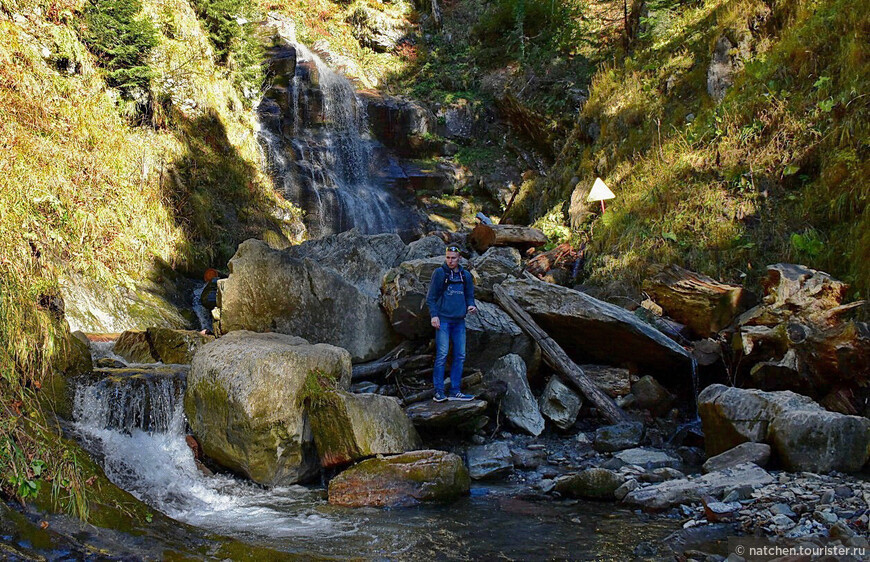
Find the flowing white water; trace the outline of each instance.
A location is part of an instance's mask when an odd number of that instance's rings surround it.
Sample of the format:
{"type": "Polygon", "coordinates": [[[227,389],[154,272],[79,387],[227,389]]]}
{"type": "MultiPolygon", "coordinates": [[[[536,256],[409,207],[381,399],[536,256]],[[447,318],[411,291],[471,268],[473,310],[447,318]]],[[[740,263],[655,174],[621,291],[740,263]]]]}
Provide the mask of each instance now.
{"type": "Polygon", "coordinates": [[[333,71],[315,54],[303,45],[293,42],[297,62],[295,74],[289,81],[286,102],[281,101],[283,131],[259,121],[257,131],[266,165],[287,198],[306,210],[305,222],[311,237],[315,238],[356,228],[367,234],[398,231],[408,226],[405,207],[373,173],[377,165],[373,162],[372,151],[375,144],[369,134],[369,126],[364,104],[348,79],[333,71]]]}
{"type": "Polygon", "coordinates": [[[356,532],[356,524],[349,521],[337,522],[314,509],[320,494],[300,486],[266,489],[225,475],[206,475],[199,469],[185,440],[184,430],[186,425],[182,407],[183,385],[178,376],[155,376],[138,383],[110,378],[78,386],[75,399],[75,429],[84,445],[101,458],[106,475],[116,484],[172,518],[228,535],[262,537],[336,537],[356,532]]]}

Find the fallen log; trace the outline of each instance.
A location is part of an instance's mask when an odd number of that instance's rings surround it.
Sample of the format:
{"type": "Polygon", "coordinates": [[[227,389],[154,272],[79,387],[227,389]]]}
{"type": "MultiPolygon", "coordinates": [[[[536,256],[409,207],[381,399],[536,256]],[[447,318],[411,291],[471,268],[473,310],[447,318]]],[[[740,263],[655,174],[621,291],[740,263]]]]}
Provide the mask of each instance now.
{"type": "Polygon", "coordinates": [[[542,231],[529,227],[517,225],[492,225],[478,224],[468,236],[468,242],[477,252],[482,253],[492,246],[513,246],[523,249],[541,246],[547,243],[547,237],[542,231]]]}
{"type": "Polygon", "coordinates": [[[709,337],[724,328],[738,315],[754,303],[755,297],[740,286],[722,283],[704,275],[692,272],[675,265],[670,265],[644,283],[644,291],[650,294],[655,302],[662,307],[667,315],[688,326],[701,337],[709,337]]]}
{"type": "Polygon", "coordinates": [[[352,381],[355,382],[363,380],[367,380],[371,377],[379,377],[393,370],[397,370],[409,364],[421,362],[425,360],[430,363],[433,359],[433,355],[417,355],[397,359],[390,361],[377,360],[373,362],[355,365],[352,368],[352,381]]]}
{"type": "Polygon", "coordinates": [[[537,342],[541,349],[545,362],[553,368],[561,378],[581,392],[601,413],[603,417],[613,424],[629,420],[626,413],[617,406],[613,400],[597,387],[593,381],[570,359],[561,347],[545,332],[534,321],[500,285],[495,285],[493,289],[497,302],[529,336],[537,342]]]}

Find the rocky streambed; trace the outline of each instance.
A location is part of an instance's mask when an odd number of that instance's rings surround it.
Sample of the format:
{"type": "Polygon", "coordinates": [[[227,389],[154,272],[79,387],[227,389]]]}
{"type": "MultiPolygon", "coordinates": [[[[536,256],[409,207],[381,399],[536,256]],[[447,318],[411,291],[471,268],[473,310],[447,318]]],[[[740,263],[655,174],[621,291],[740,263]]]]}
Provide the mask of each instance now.
{"type": "Polygon", "coordinates": [[[858,412],[867,356],[866,324],[841,320],[840,286],[819,272],[774,266],[763,301],[750,310],[726,288],[715,287],[733,307],[730,322],[721,320],[723,304],[708,293],[706,302],[717,309],[716,322],[703,321],[696,330],[668,337],[656,327],[681,325],[671,318],[644,319],[655,303],[632,312],[524,273],[527,261],[515,247],[467,248],[481,312],[468,318],[468,360],[462,388],[477,400],[437,404],[431,401],[431,343],[424,301],[429,275],[442,261],[444,237],[432,235],[406,245],[396,236],[347,232],[279,251],[253,239],[241,245],[219,290],[214,337],[191,331],[159,329],[126,332],[107,344],[78,333],[94,353],[96,369],[76,379],[72,431],[100,461],[111,480],[169,517],[243,541],[297,554],[397,558],[611,558],[736,560],[733,541],[741,536],[780,543],[866,548],[870,488],[864,478],[870,449],[870,420],[858,412]],[[541,347],[493,300],[496,285],[509,294],[556,341],[602,393],[626,414],[622,423],[605,423],[595,404],[542,358],[541,347]],[[743,366],[763,388],[737,388],[715,373],[731,359],[724,344],[730,338],[761,367],[743,366]],[[820,361],[818,351],[834,347],[837,361],[820,361]],[[798,391],[812,381],[812,396],[786,390],[791,379],[798,391]]]}

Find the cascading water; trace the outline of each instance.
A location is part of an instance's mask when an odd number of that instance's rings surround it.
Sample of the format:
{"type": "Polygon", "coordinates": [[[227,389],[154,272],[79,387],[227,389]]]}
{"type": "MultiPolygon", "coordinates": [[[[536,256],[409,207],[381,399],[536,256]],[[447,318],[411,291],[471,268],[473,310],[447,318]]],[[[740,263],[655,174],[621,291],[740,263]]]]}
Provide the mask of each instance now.
{"type": "Polygon", "coordinates": [[[382,146],[371,138],[364,103],[348,80],[325,65],[319,57],[304,46],[294,42],[272,50],[273,60],[282,61],[273,77],[274,83],[267,91],[258,108],[258,134],[267,167],[286,198],[305,210],[305,221],[310,237],[315,238],[356,228],[362,233],[409,232],[419,227],[419,218],[376,172],[385,165],[382,146]]]}

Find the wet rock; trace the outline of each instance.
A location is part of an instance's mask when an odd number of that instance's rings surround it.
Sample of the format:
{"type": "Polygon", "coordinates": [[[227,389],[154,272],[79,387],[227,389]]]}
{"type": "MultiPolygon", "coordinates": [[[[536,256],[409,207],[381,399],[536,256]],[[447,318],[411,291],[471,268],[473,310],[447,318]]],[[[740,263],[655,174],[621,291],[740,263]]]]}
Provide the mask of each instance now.
{"type": "Polygon", "coordinates": [[[186,416],[206,455],[222,466],[243,474],[258,483],[271,486],[289,484],[307,480],[317,473],[319,465],[305,410],[298,399],[306,379],[311,371],[316,370],[335,379],[338,388],[347,389],[350,383],[351,371],[350,355],[345,350],[326,344],[313,345],[301,338],[282,334],[236,331],[201,347],[194,357],[187,383],[184,402],[186,416]]]}
{"type": "Polygon", "coordinates": [[[493,302],[493,295],[492,290],[493,286],[503,282],[512,276],[517,278],[522,272],[522,258],[520,253],[516,248],[508,247],[491,247],[481,255],[474,258],[471,262],[471,266],[478,275],[479,281],[475,288],[477,298],[484,301],[493,302]]]}
{"type": "Polygon", "coordinates": [[[848,416],[826,411],[809,398],[789,391],[767,392],[726,387],[722,385],[710,385],[699,395],[698,406],[704,427],[708,454],[714,455],[746,441],[768,443],[787,470],[821,472],[835,470],[854,472],[860,470],[870,457],[870,419],[854,416],[848,416]]]}
{"type": "Polygon", "coordinates": [[[624,450],[614,453],[614,457],[627,464],[635,465],[650,469],[655,469],[664,467],[677,468],[682,464],[680,459],[667,454],[663,451],[653,449],[637,448],[633,448],[624,450]]]}
{"type": "Polygon", "coordinates": [[[426,151],[420,151],[422,141],[428,133],[434,133],[437,121],[433,113],[429,109],[418,103],[410,100],[384,95],[371,91],[361,92],[360,96],[365,104],[370,127],[373,135],[385,145],[401,156],[417,156],[426,151]]]}
{"type": "Polygon", "coordinates": [[[564,496],[596,500],[615,500],[615,490],[620,488],[626,481],[623,476],[611,470],[600,468],[590,468],[575,474],[557,478],[555,482],[555,490],[564,496]]]}
{"type": "Polygon", "coordinates": [[[767,465],[770,457],[770,447],[763,443],[746,442],[739,445],[720,454],[710,458],[703,464],[703,472],[713,472],[748,462],[751,462],[763,468],[767,465]]]}
{"type": "Polygon", "coordinates": [[[528,470],[534,470],[546,462],[547,456],[546,452],[542,450],[516,449],[512,449],[511,453],[513,464],[516,468],[528,470]]]}
{"type": "Polygon", "coordinates": [[[330,392],[328,398],[320,401],[310,412],[311,429],[322,468],[328,468],[342,465],[371,456],[401,453],[420,448],[422,442],[411,421],[405,414],[396,398],[371,394],[352,394],[341,391],[330,392]]]}
{"type": "Polygon", "coordinates": [[[509,354],[519,355],[526,364],[526,377],[532,380],[537,373],[541,362],[540,348],[510,317],[509,315],[496,305],[485,302],[478,302],[478,312],[466,317],[466,326],[467,350],[466,367],[472,369],[480,369],[485,371],[500,358],[509,354]]]}
{"type": "Polygon", "coordinates": [[[642,423],[638,422],[627,422],[614,425],[601,427],[596,430],[594,441],[594,447],[596,451],[603,452],[609,452],[632,448],[638,446],[643,436],[644,427],[642,423]]]}
{"type": "Polygon", "coordinates": [[[450,501],[469,493],[470,485],[469,473],[460,457],[454,454],[436,450],[420,450],[393,456],[381,457],[366,460],[341,473],[330,481],[328,489],[329,504],[356,507],[368,506],[379,507],[409,506],[424,502],[450,501]]]}
{"type": "Polygon", "coordinates": [[[612,364],[633,364],[641,370],[663,376],[662,380],[682,384],[688,382],[691,369],[691,359],[688,352],[657,330],[646,324],[629,312],[617,306],[601,301],[581,292],[531,279],[506,281],[502,285],[506,291],[578,364],[597,362],[612,364]]]}
{"type": "Polygon", "coordinates": [[[756,488],[773,482],[773,477],[756,465],[749,463],[698,477],[664,482],[637,489],[629,493],[623,501],[631,505],[636,505],[648,509],[664,509],[675,505],[697,501],[704,496],[718,496],[726,489],[744,485],[756,488]]]}
{"type": "Polygon", "coordinates": [[[369,293],[363,279],[375,275],[379,285],[382,263],[371,263],[404,251],[404,246],[388,242],[394,238],[364,237],[372,244],[342,245],[337,235],[316,241],[320,246],[281,252],[272,249],[258,239],[242,242],[230,263],[230,277],[219,281],[220,320],[216,328],[223,334],[238,330],[295,334],[314,342],[332,344],[348,350],[354,361],[360,362],[380,357],[395,345],[396,337],[376,297],[369,293]],[[345,258],[345,264],[349,269],[340,274],[330,267],[330,260],[322,257],[317,259],[292,257],[301,255],[322,253],[324,247],[332,247],[345,258]],[[369,260],[357,259],[366,249],[371,251],[369,260]],[[328,246],[324,240],[332,240],[333,246],[328,246]],[[366,262],[376,271],[371,274],[366,262]]]}
{"type": "Polygon", "coordinates": [[[145,331],[128,330],[122,333],[115,342],[114,349],[114,353],[130,363],[153,363],[158,362],[158,358],[153,354],[147,335],[145,331]]]}
{"type": "Polygon", "coordinates": [[[468,402],[450,401],[438,403],[431,401],[420,402],[407,407],[405,411],[416,427],[437,428],[450,428],[471,431],[477,430],[481,419],[485,419],[484,415],[487,405],[486,401],[478,400],[466,401],[468,402]]]}
{"type": "Polygon", "coordinates": [[[628,369],[603,365],[585,364],[580,366],[584,373],[593,381],[596,386],[612,398],[617,398],[629,394],[631,390],[631,377],[628,369]]]}
{"type": "Polygon", "coordinates": [[[472,479],[477,480],[500,477],[513,469],[513,462],[511,452],[508,446],[505,442],[496,442],[483,445],[470,447],[467,454],[469,474],[472,479]]]}
{"type": "Polygon", "coordinates": [[[631,392],[635,399],[633,405],[634,408],[648,409],[655,416],[660,416],[668,412],[676,398],[654,378],[648,374],[632,385],[631,392]]]}
{"type": "Polygon", "coordinates": [[[552,376],[548,382],[539,400],[539,406],[541,413],[558,427],[562,429],[567,429],[573,425],[577,418],[583,400],[570,389],[559,381],[558,377],[552,376]]]}
{"type": "Polygon", "coordinates": [[[152,352],[162,362],[168,364],[190,364],[194,354],[199,347],[215,339],[214,336],[200,334],[196,331],[186,330],[175,330],[167,328],[152,327],[147,329],[146,334],[151,346],[152,352]]]}
{"type": "Polygon", "coordinates": [[[513,425],[534,436],[540,435],[544,428],[545,422],[539,410],[537,402],[531,391],[526,375],[526,366],[522,358],[515,354],[508,354],[498,359],[484,375],[484,381],[501,381],[507,385],[506,393],[500,404],[501,411],[513,425]]]}
{"type": "Polygon", "coordinates": [[[105,357],[97,359],[94,365],[97,368],[124,368],[128,365],[122,361],[113,358],[105,357]]]}

